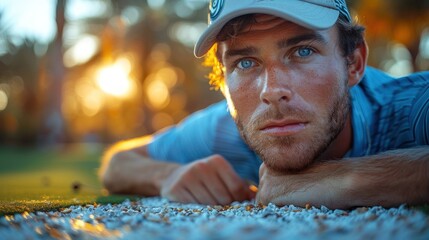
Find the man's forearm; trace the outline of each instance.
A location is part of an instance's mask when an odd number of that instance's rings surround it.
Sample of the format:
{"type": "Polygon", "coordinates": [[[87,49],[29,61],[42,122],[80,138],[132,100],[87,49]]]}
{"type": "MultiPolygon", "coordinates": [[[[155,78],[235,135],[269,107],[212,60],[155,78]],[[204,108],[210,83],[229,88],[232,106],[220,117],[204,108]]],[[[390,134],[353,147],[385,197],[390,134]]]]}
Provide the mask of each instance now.
{"type": "Polygon", "coordinates": [[[260,182],[257,200],[264,204],[273,203],[277,205],[285,205],[292,204],[304,207],[307,203],[316,206],[324,205],[330,208],[350,208],[358,206],[374,206],[378,205],[386,207],[397,206],[404,203],[414,205],[429,203],[429,147],[421,147],[414,149],[404,149],[386,152],[382,154],[358,158],[333,160],[314,164],[302,171],[285,173],[277,172],[267,168],[262,164],[260,172],[260,182]]]}
{"type": "Polygon", "coordinates": [[[351,187],[348,191],[351,206],[358,206],[379,205],[387,207],[396,206],[405,203],[412,205],[417,205],[429,202],[429,146],[410,149],[404,149],[389,151],[379,155],[371,156],[358,159],[345,160],[350,162],[349,169],[351,172],[351,187]]]}
{"type": "Polygon", "coordinates": [[[179,165],[174,163],[170,163],[152,160],[148,157],[144,146],[137,147],[133,146],[131,147],[124,144],[118,144],[108,150],[103,158],[103,162],[99,173],[101,181],[110,193],[137,194],[147,196],[155,196],[160,195],[160,187],[162,183],[179,165]]]}

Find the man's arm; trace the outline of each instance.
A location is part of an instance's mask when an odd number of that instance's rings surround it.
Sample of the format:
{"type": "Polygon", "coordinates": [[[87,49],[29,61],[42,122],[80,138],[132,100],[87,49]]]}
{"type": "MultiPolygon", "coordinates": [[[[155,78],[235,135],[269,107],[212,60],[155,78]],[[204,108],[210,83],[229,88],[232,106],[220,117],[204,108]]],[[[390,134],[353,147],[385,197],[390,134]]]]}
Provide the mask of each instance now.
{"type": "Polygon", "coordinates": [[[251,199],[255,196],[249,189],[247,185],[235,172],[229,163],[222,157],[218,155],[214,155],[185,165],[169,162],[152,160],[149,156],[147,149],[148,138],[140,138],[119,143],[110,148],[104,156],[102,165],[100,171],[100,178],[104,185],[110,193],[135,194],[146,196],[162,196],[174,201],[185,202],[193,202],[205,204],[228,204],[234,201],[242,201],[251,199]]]}
{"type": "Polygon", "coordinates": [[[416,205],[429,203],[429,147],[425,146],[412,149],[403,149],[385,152],[383,154],[359,158],[335,160],[315,164],[307,169],[294,173],[280,173],[267,169],[264,164],[260,169],[260,183],[257,201],[264,204],[271,202],[277,205],[295,204],[301,206],[308,204],[316,206],[324,205],[330,208],[349,208],[359,206],[377,206],[391,207],[403,204],[416,205]]]}
{"type": "Polygon", "coordinates": [[[156,161],[149,158],[147,152],[147,144],[151,138],[149,137],[143,137],[120,142],[115,144],[107,150],[103,157],[99,173],[101,181],[110,193],[123,194],[135,194],[149,196],[155,196],[160,195],[160,189],[162,181],[173,171],[179,167],[180,164],[156,161]]]}

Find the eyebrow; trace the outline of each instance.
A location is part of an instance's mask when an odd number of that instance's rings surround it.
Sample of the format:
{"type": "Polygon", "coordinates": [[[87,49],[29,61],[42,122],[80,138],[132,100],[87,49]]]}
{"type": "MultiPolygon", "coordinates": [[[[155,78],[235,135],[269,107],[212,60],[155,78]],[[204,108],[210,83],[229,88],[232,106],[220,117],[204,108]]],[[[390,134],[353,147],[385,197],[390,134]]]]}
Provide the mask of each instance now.
{"type": "Polygon", "coordinates": [[[228,58],[236,56],[245,56],[252,55],[256,53],[257,53],[257,49],[253,47],[243,47],[245,48],[237,49],[230,49],[225,52],[226,59],[227,58],[228,58]]]}
{"type": "Polygon", "coordinates": [[[327,44],[327,40],[320,34],[315,32],[316,33],[305,34],[297,36],[292,38],[279,41],[277,45],[278,45],[279,48],[286,48],[291,46],[296,45],[302,42],[309,41],[314,41],[319,42],[325,44],[327,44]]]}

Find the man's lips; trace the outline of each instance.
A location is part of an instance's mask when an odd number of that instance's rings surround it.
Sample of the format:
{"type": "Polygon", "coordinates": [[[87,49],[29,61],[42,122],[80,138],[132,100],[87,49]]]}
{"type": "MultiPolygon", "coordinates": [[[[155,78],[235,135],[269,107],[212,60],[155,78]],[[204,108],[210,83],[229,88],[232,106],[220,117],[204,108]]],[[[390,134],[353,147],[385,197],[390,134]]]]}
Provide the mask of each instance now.
{"type": "Polygon", "coordinates": [[[269,135],[278,136],[286,136],[295,134],[305,129],[307,125],[308,122],[297,120],[284,120],[280,121],[271,121],[263,125],[263,127],[259,129],[264,133],[269,135]]]}

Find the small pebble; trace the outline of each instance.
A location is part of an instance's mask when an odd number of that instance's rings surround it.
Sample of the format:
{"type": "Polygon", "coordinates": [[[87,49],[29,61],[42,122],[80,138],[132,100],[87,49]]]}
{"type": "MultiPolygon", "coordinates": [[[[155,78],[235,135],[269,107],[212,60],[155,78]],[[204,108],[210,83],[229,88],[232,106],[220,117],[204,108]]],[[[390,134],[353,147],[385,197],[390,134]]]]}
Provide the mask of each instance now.
{"type": "Polygon", "coordinates": [[[81,190],[82,186],[83,185],[79,182],[76,181],[72,183],[71,187],[73,191],[73,192],[77,193],[81,190]]]}

